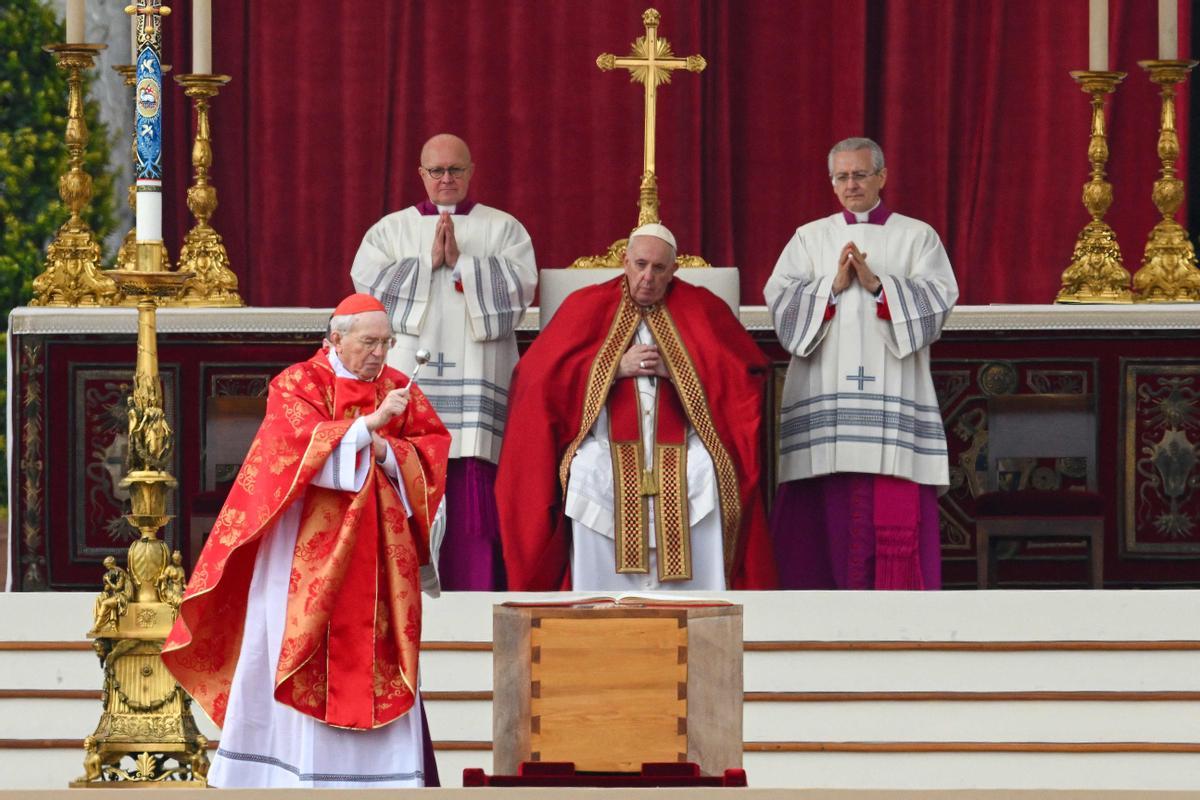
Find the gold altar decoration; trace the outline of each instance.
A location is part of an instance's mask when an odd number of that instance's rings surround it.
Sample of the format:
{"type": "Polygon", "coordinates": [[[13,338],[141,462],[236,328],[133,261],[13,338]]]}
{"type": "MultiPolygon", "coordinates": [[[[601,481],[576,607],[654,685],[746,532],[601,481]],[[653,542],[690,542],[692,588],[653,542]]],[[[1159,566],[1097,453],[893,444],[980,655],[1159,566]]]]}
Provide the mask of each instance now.
{"type": "Polygon", "coordinates": [[[238,279],[230,268],[230,262],[221,237],[208,221],[217,207],[217,190],[209,181],[208,172],[214,161],[209,122],[209,102],[231,78],[227,75],[203,74],[176,75],[175,80],[184,87],[185,95],[193,99],[197,118],[197,124],[191,159],[195,171],[193,184],[187,191],[187,205],[197,222],[185,237],[179,256],[179,268],[192,272],[192,277],[185,285],[178,302],[187,306],[207,306],[240,307],[244,304],[238,292],[238,279]]]}
{"type": "Polygon", "coordinates": [[[1113,230],[1103,219],[1113,200],[1113,187],[1105,178],[1105,165],[1109,156],[1104,113],[1105,96],[1112,93],[1127,73],[1102,71],[1072,71],[1071,76],[1091,98],[1091,134],[1087,153],[1091,168],[1090,180],[1083,186],[1082,201],[1092,218],[1078,235],[1070,264],[1061,276],[1062,286],[1056,298],[1057,303],[1131,303],[1133,298],[1130,289],[1130,273],[1123,266],[1120,248],[1113,230]]]}
{"type": "Polygon", "coordinates": [[[1133,277],[1135,299],[1140,302],[1200,302],[1200,273],[1194,248],[1187,230],[1173,218],[1185,196],[1184,182],[1175,175],[1175,166],[1180,150],[1175,124],[1175,85],[1186,80],[1189,72],[1200,62],[1192,60],[1146,60],[1138,63],[1150,73],[1150,80],[1161,87],[1162,102],[1157,153],[1162,163],[1161,176],[1155,181],[1152,193],[1153,202],[1163,217],[1150,232],[1141,267],[1133,277]]]}
{"type": "MultiPolygon", "coordinates": [[[[672,71],[680,69],[698,73],[706,69],[707,61],[700,55],[681,57],[675,55],[668,40],[658,38],[657,31],[661,17],[659,10],[650,7],[642,15],[646,35],[635,39],[629,56],[619,57],[610,53],[603,53],[596,58],[597,66],[605,72],[620,68],[629,70],[631,82],[644,84],[644,158],[643,171],[639,182],[638,221],[637,226],[660,222],[658,190],[655,169],[655,134],[657,88],[670,82],[672,71]]],[[[621,267],[628,239],[616,240],[604,254],[576,259],[570,266],[574,268],[596,268],[621,267]]],[[[706,267],[710,265],[700,256],[679,255],[676,262],[682,267],[706,267]]]]}
{"type": "Polygon", "coordinates": [[[145,243],[139,249],[139,269],[110,271],[124,295],[138,297],[138,335],[136,368],[132,392],[127,401],[129,447],[125,475],[119,485],[130,492],[130,512],[125,518],[141,535],[128,549],[127,569],[117,565],[115,557],[106,558],[101,591],[95,601],[90,636],[104,672],[103,709],[96,730],[85,739],[84,774],[70,784],[74,787],[136,786],[206,786],[208,742],[195,725],[189,699],[161,661],[161,648],[175,620],[186,582],[180,552],[172,552],[157,533],[170,519],[167,494],[177,485],[168,468],[173,447],[173,433],[166,419],[157,362],[156,299],[177,296],[189,274],[162,270],[154,247],[145,243]]]}
{"type": "MultiPolygon", "coordinates": [[[[116,256],[114,269],[136,270],[137,257],[136,223],[129,230],[125,236],[116,256]]],[[[113,65],[112,69],[122,76],[124,84],[132,89],[136,83],[136,66],[132,65],[113,65]]],[[[128,186],[127,201],[130,210],[136,210],[136,180],[128,186]]],[[[170,269],[170,262],[165,243],[159,242],[161,263],[170,269]]],[[[131,160],[136,163],[136,134],[131,140],[131,160]]],[[[121,297],[117,300],[117,304],[131,303],[135,305],[138,299],[121,297]]],[[[170,72],[172,66],[163,64],[162,69],[164,75],[170,72]]]]}
{"type": "MultiPolygon", "coordinates": [[[[137,353],[132,392],[127,399],[128,441],[126,473],[120,483],[130,497],[130,511],[124,518],[141,536],[128,547],[126,568],[118,565],[115,557],[105,558],[101,592],[94,602],[91,638],[104,672],[102,712],[94,733],[84,739],[84,774],[71,783],[71,787],[124,787],[207,786],[207,739],[199,733],[191,711],[191,701],[163,664],[160,653],[177,615],[186,579],[179,552],[172,553],[158,533],[169,521],[168,497],[178,483],[168,470],[175,439],[166,417],[157,358],[156,311],[158,303],[177,298],[192,273],[168,270],[161,241],[141,241],[133,244],[135,259],[131,267],[107,272],[122,297],[137,300],[137,353]]],[[[137,25],[140,52],[150,45],[157,52],[157,30],[149,30],[149,20],[167,16],[171,9],[140,0],[125,12],[145,15],[146,23],[137,25]]]]}
{"type": "Polygon", "coordinates": [[[29,304],[36,306],[104,306],[113,304],[118,291],[114,282],[101,270],[100,247],[91,228],[81,217],[81,212],[89,205],[93,190],[91,176],[81,167],[89,136],[83,111],[82,70],[93,68],[96,54],[107,47],[103,44],[71,43],[46,45],[44,49],[54,55],[58,68],[67,72],[68,93],[65,141],[68,153],[68,170],[59,178],[59,195],[71,213],[48,246],[44,270],[33,281],[33,297],[29,304]]]}

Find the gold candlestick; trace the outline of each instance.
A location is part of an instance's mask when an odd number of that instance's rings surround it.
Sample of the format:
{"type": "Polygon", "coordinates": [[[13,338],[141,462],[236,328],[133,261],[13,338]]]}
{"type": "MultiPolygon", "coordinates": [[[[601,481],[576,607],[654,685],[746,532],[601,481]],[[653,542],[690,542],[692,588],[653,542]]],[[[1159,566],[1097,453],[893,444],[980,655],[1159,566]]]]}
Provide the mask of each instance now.
{"type": "Polygon", "coordinates": [[[190,709],[190,700],[161,662],[161,649],[177,615],[186,580],[180,552],[172,553],[158,532],[169,521],[168,498],[177,483],[169,470],[175,437],[166,417],[157,358],[156,303],[177,295],[190,274],[173,271],[134,269],[110,271],[124,295],[136,299],[138,311],[137,355],[132,394],[127,398],[128,446],[126,473],[119,486],[129,491],[131,509],[125,518],[141,535],[128,549],[128,568],[119,567],[111,556],[105,560],[103,587],[94,604],[94,624],[89,634],[104,669],[103,709],[96,730],[85,739],[84,774],[71,783],[72,787],[127,786],[168,787],[205,787],[208,765],[206,738],[200,734],[190,709]],[[126,757],[135,761],[132,770],[121,763],[126,757]]]}
{"type": "Polygon", "coordinates": [[[1061,276],[1062,286],[1056,298],[1057,303],[1128,303],[1132,301],[1129,272],[1123,267],[1120,248],[1113,230],[1103,219],[1113,200],[1113,187],[1105,178],[1105,166],[1109,156],[1104,113],[1105,96],[1114,92],[1117,85],[1127,74],[1122,72],[1094,71],[1072,71],[1071,76],[1091,98],[1091,134],[1087,153],[1091,168],[1090,180],[1083,187],[1082,202],[1092,217],[1078,235],[1070,264],[1061,276]]]}
{"type": "Polygon", "coordinates": [[[238,291],[238,279],[230,268],[230,262],[221,237],[208,222],[217,206],[217,190],[209,181],[208,173],[214,160],[209,123],[209,99],[216,96],[221,86],[229,82],[231,76],[210,74],[184,74],[175,77],[187,96],[193,98],[197,119],[195,139],[192,150],[192,163],[195,171],[193,184],[187,191],[187,206],[197,221],[186,236],[180,254],[180,268],[192,272],[193,276],[185,286],[179,300],[182,305],[236,307],[244,305],[238,291]]]}
{"type": "Polygon", "coordinates": [[[1141,267],[1134,276],[1133,283],[1137,302],[1161,302],[1200,301],[1200,278],[1195,251],[1186,229],[1173,218],[1185,196],[1184,182],[1175,176],[1175,162],[1179,155],[1179,143],[1175,127],[1175,85],[1187,79],[1188,74],[1199,62],[1192,60],[1146,60],[1138,63],[1150,73],[1150,79],[1161,87],[1162,104],[1157,152],[1163,166],[1160,178],[1155,181],[1152,193],[1153,202],[1163,217],[1150,232],[1141,267]]]}
{"type": "MultiPolygon", "coordinates": [[[[126,270],[135,270],[137,265],[136,224],[128,231],[117,254],[113,269],[126,270]]],[[[112,69],[122,76],[125,85],[132,88],[136,85],[136,67],[132,65],[113,65],[112,69]]],[[[169,257],[165,244],[159,241],[160,262],[166,270],[171,268],[169,257]]],[[[136,211],[136,183],[132,183],[128,188],[127,201],[130,209],[136,211]]],[[[131,141],[131,162],[136,164],[136,132],[131,141]]],[[[137,304],[137,296],[127,297],[122,296],[117,304],[137,304]]],[[[164,75],[170,72],[171,65],[162,65],[164,75]]]]}
{"type": "Polygon", "coordinates": [[[100,248],[90,227],[80,216],[92,197],[92,178],[81,166],[89,135],[84,116],[81,70],[93,68],[95,55],[107,46],[101,44],[71,43],[46,45],[43,49],[54,54],[58,68],[67,72],[68,99],[65,141],[69,157],[69,169],[59,178],[59,194],[71,214],[48,247],[44,271],[34,279],[31,305],[50,306],[101,306],[113,304],[118,291],[114,282],[101,271],[100,248]]]}

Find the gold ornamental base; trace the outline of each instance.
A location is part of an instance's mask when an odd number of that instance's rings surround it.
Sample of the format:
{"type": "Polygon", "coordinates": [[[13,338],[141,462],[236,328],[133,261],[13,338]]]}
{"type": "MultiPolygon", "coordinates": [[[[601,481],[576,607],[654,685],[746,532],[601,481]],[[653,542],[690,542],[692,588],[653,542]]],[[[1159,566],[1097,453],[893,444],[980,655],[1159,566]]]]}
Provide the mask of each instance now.
{"type": "MultiPolygon", "coordinates": [[[[128,514],[129,522],[149,532],[128,548],[128,570],[118,567],[113,557],[106,558],[103,588],[95,602],[93,628],[89,633],[104,673],[101,717],[93,733],[84,739],[84,774],[70,783],[72,788],[161,787],[205,787],[208,768],[207,739],[197,729],[188,698],[161,660],[161,648],[173,624],[186,581],[179,552],[169,554],[167,545],[154,534],[170,517],[161,513],[128,514]]],[[[136,510],[155,512],[173,480],[160,474],[150,483],[132,475],[128,481],[153,507],[136,510]]]]}
{"type": "Polygon", "coordinates": [[[1055,303],[1076,304],[1127,304],[1133,301],[1129,287],[1130,273],[1122,265],[1120,249],[1114,232],[1110,226],[1101,219],[1093,219],[1084,228],[1077,239],[1071,263],[1062,275],[1062,287],[1055,299],[1055,303]]]}
{"type": "Polygon", "coordinates": [[[179,262],[180,268],[191,272],[193,276],[185,285],[183,291],[174,304],[186,306],[209,307],[240,307],[244,305],[238,290],[238,279],[230,268],[230,261],[220,235],[208,224],[198,223],[186,235],[180,253],[179,262]]]}
{"type": "Polygon", "coordinates": [[[1172,218],[1166,218],[1158,222],[1149,235],[1142,266],[1133,277],[1137,302],[1200,302],[1200,272],[1197,268],[1197,256],[1186,229],[1172,218]]]}
{"type": "MultiPolygon", "coordinates": [[[[202,788],[207,786],[208,740],[197,729],[190,707],[190,700],[161,661],[162,639],[145,639],[139,630],[124,634],[119,633],[96,638],[94,646],[104,670],[104,709],[94,733],[85,738],[84,774],[70,783],[71,788],[155,788],[176,787],[202,788]]],[[[142,604],[131,603],[125,616],[137,627],[142,619],[172,618],[173,610],[167,603],[142,604]]]]}
{"type": "Polygon", "coordinates": [[[34,297],[30,304],[55,307],[78,306],[111,306],[120,293],[116,284],[102,269],[100,261],[100,247],[91,229],[84,223],[75,224],[70,220],[60,228],[54,240],[48,245],[45,270],[33,280],[34,297]]]}

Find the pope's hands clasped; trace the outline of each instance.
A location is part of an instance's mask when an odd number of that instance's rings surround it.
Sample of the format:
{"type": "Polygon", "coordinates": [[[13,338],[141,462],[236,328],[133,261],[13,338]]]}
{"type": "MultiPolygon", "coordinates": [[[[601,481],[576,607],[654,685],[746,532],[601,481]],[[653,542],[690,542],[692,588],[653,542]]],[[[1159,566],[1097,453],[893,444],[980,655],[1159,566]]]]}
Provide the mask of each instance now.
{"type": "Polygon", "coordinates": [[[622,357],[619,364],[617,374],[618,378],[655,376],[669,378],[669,373],[656,345],[634,343],[622,357]]]}

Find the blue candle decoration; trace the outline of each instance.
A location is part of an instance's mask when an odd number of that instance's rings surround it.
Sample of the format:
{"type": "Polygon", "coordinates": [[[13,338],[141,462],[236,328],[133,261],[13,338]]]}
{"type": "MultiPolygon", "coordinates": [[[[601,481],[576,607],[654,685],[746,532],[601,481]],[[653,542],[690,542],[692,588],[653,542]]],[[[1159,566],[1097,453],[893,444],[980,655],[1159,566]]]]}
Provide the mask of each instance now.
{"type": "Polygon", "coordinates": [[[136,157],[135,168],[137,199],[137,241],[162,241],[162,102],[161,15],[170,11],[161,7],[161,0],[137,0],[135,14],[137,37],[135,116],[136,157]]]}

